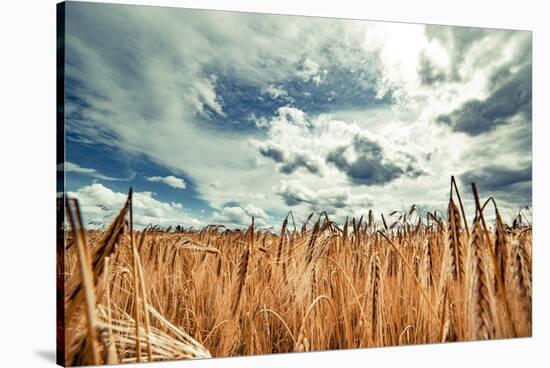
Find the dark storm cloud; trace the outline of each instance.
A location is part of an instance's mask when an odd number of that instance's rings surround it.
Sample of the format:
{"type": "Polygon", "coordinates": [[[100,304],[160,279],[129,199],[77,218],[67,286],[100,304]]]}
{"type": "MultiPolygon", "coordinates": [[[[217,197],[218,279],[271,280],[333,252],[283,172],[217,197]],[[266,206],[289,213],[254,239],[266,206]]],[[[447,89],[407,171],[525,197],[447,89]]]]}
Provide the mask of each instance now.
{"type": "Polygon", "coordinates": [[[400,168],[390,163],[386,164],[382,163],[382,156],[377,154],[376,148],[369,150],[363,150],[363,154],[353,161],[348,161],[344,155],[346,148],[342,147],[330,153],[327,157],[327,162],[334,164],[339,169],[345,172],[350,179],[356,184],[373,185],[384,184],[398,178],[402,173],[400,168]]]}
{"type": "Polygon", "coordinates": [[[351,147],[341,147],[332,152],[327,156],[326,161],[333,164],[339,169],[344,172],[353,183],[365,185],[378,185],[388,183],[401,176],[417,177],[423,174],[422,170],[415,169],[414,164],[415,160],[412,156],[403,154],[403,157],[410,162],[403,167],[389,161],[384,158],[382,147],[376,142],[364,136],[355,136],[351,149],[354,151],[355,160],[350,160],[346,156],[346,151],[351,147]]]}
{"type": "Polygon", "coordinates": [[[280,167],[280,172],[288,175],[294,172],[301,167],[305,168],[308,171],[313,174],[320,174],[321,169],[318,163],[312,158],[305,154],[296,154],[293,158],[280,167]]]}
{"type": "Polygon", "coordinates": [[[302,203],[309,203],[308,199],[301,194],[303,193],[292,192],[289,190],[282,190],[284,191],[279,191],[277,194],[283,199],[286,205],[290,206],[294,206],[298,205],[302,203]]]}
{"type": "Polygon", "coordinates": [[[479,169],[466,172],[459,177],[463,185],[470,185],[470,183],[476,183],[480,191],[487,196],[492,195],[519,206],[530,205],[532,200],[532,166],[519,169],[512,169],[499,166],[490,166],[479,169]]]}
{"type": "Polygon", "coordinates": [[[440,123],[449,125],[454,131],[466,133],[473,136],[488,132],[494,129],[499,125],[505,124],[507,119],[519,114],[530,123],[532,116],[532,78],[531,65],[529,64],[514,74],[485,100],[470,100],[458,109],[453,111],[449,114],[439,116],[436,120],[440,123]]]}
{"type": "Polygon", "coordinates": [[[265,145],[267,146],[263,146],[259,147],[259,150],[262,155],[269,158],[278,163],[279,163],[283,162],[285,158],[285,154],[283,150],[270,145],[265,145]]]}
{"type": "Polygon", "coordinates": [[[521,169],[516,169],[516,170],[503,167],[498,167],[486,167],[481,169],[469,171],[461,175],[461,181],[465,184],[476,183],[478,186],[487,190],[496,191],[502,190],[511,185],[524,182],[531,182],[532,178],[532,168],[531,166],[521,169]]]}
{"type": "Polygon", "coordinates": [[[258,148],[260,153],[265,157],[271,158],[274,162],[283,164],[279,168],[280,172],[288,175],[293,173],[300,168],[303,168],[313,174],[319,175],[321,172],[320,164],[307,152],[286,152],[280,148],[270,144],[264,144],[258,148]]]}

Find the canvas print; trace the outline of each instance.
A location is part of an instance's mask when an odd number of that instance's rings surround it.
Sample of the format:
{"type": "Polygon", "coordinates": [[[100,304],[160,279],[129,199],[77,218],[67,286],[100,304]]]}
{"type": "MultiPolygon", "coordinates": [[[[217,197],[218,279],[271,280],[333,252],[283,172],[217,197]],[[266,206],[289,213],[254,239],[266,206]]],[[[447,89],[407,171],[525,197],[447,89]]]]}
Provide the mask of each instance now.
{"type": "Polygon", "coordinates": [[[114,364],[441,343],[531,336],[532,265],[532,35],[531,31],[416,24],[99,3],[67,2],[58,5],[57,126],[58,136],[57,262],[58,364],[70,366],[114,364]]]}

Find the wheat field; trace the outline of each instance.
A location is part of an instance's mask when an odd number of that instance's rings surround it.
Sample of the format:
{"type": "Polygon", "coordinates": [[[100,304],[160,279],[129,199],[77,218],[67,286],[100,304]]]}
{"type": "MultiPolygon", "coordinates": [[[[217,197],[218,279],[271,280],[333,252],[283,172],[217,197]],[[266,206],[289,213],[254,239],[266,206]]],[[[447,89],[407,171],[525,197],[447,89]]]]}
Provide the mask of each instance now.
{"type": "Polygon", "coordinates": [[[373,347],[531,336],[531,261],[532,227],[521,213],[508,224],[502,219],[495,200],[480,201],[476,187],[471,185],[477,211],[467,216],[456,184],[452,178],[448,211],[421,214],[417,207],[384,216],[368,211],[364,218],[348,218],[344,224],[335,224],[326,213],[314,214],[303,224],[296,223],[291,212],[276,231],[257,229],[252,218],[248,229],[240,231],[212,225],[200,230],[178,228],[162,230],[154,226],[139,230],[133,229],[131,189],[127,202],[111,225],[105,230],[84,230],[77,200],[71,199],[60,205],[67,218],[58,255],[58,314],[58,342],[66,365],[108,364],[373,347]]]}

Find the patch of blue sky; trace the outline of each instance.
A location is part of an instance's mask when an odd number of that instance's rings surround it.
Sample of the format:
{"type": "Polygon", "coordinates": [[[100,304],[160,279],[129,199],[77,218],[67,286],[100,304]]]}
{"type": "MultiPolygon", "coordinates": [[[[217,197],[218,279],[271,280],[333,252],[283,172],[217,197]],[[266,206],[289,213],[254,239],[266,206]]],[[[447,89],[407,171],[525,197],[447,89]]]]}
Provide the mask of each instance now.
{"type": "Polygon", "coordinates": [[[71,140],[74,134],[69,133],[66,142],[66,161],[77,165],[82,168],[95,170],[95,173],[71,171],[66,172],[66,191],[76,191],[84,186],[90,185],[97,181],[114,192],[126,193],[131,186],[135,192],[154,192],[157,200],[169,203],[181,203],[183,207],[193,212],[209,214],[214,210],[201,198],[196,183],[188,176],[180,172],[176,173],[151,161],[142,155],[131,155],[113,147],[97,143],[89,144],[71,140]],[[165,177],[172,175],[184,179],[185,183],[185,189],[171,187],[165,183],[146,180],[150,177],[165,177]]]}
{"type": "Polygon", "coordinates": [[[240,132],[255,130],[255,124],[251,117],[270,117],[274,115],[279,107],[283,106],[288,103],[271,97],[266,94],[262,93],[262,87],[244,80],[235,78],[229,74],[221,73],[216,75],[215,90],[217,98],[221,103],[225,117],[217,114],[206,106],[205,109],[209,116],[199,117],[201,126],[212,129],[221,129],[240,132]]]}
{"type": "Polygon", "coordinates": [[[276,97],[265,90],[267,86],[258,85],[242,79],[236,78],[231,74],[220,72],[216,74],[215,90],[218,101],[222,104],[224,116],[220,115],[206,107],[207,116],[199,117],[201,126],[212,129],[218,129],[243,133],[256,131],[257,127],[253,118],[258,119],[262,118],[269,119],[274,116],[279,108],[285,106],[292,106],[312,115],[334,112],[345,110],[363,110],[388,106],[392,103],[392,90],[379,97],[376,82],[376,75],[364,68],[355,69],[333,67],[320,76],[321,82],[312,79],[306,80],[298,76],[271,83],[285,93],[276,97]]]}

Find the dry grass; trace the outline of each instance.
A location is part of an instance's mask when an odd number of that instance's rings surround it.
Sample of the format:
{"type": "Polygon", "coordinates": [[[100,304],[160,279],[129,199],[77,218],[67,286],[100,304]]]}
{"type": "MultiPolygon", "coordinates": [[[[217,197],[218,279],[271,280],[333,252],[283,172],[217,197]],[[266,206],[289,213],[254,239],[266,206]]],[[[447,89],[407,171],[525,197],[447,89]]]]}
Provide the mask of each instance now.
{"type": "Polygon", "coordinates": [[[447,220],[431,213],[422,218],[415,206],[405,213],[393,213],[390,227],[387,216],[377,224],[371,211],[367,220],[351,219],[340,228],[324,214],[311,218],[299,228],[285,217],[279,235],[250,226],[246,231],[228,231],[222,227],[210,226],[200,231],[162,231],[156,228],[131,231],[131,196],[111,226],[106,231],[83,231],[76,201],[68,201],[67,212],[70,225],[63,254],[65,289],[65,356],[67,365],[76,365],[198,358],[428,343],[525,336],[531,336],[531,227],[516,217],[511,226],[504,224],[494,201],[490,199],[482,206],[473,185],[477,210],[470,227],[453,179],[447,220]],[[487,224],[483,213],[489,211],[490,203],[495,212],[496,224],[487,224]]]}

